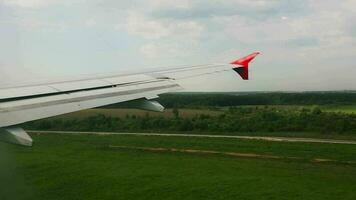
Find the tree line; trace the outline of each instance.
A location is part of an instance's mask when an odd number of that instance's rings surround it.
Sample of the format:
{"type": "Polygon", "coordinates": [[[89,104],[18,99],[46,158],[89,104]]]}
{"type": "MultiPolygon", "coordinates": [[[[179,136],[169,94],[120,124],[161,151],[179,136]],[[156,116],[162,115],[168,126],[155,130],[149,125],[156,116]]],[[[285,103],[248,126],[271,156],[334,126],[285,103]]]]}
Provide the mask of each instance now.
{"type": "Polygon", "coordinates": [[[168,108],[179,107],[179,108],[213,106],[223,107],[226,106],[253,105],[345,105],[356,104],[356,92],[297,92],[293,93],[273,92],[267,93],[179,93],[165,94],[161,95],[159,101],[168,108]]]}
{"type": "Polygon", "coordinates": [[[178,131],[207,132],[225,133],[228,132],[285,132],[301,132],[340,133],[356,133],[356,114],[350,114],[327,112],[321,111],[318,107],[312,108],[300,108],[292,110],[288,110],[265,106],[260,107],[231,107],[218,116],[213,116],[201,114],[189,119],[180,117],[178,108],[173,109],[174,115],[173,119],[161,116],[151,116],[148,112],[145,116],[127,115],[124,117],[112,117],[104,115],[98,115],[89,117],[82,119],[59,119],[53,118],[26,123],[24,128],[35,130],[60,130],[83,131],[127,131],[134,132],[138,131],[151,132],[178,131]]]}
{"type": "MultiPolygon", "coordinates": [[[[246,92],[224,93],[174,93],[162,94],[158,100],[163,105],[167,108],[172,108],[176,107],[181,108],[221,107],[247,105],[356,105],[356,92],[345,92],[339,91],[341,92],[246,92]]],[[[127,104],[123,103],[106,106],[108,108],[125,108],[127,104]]]]}

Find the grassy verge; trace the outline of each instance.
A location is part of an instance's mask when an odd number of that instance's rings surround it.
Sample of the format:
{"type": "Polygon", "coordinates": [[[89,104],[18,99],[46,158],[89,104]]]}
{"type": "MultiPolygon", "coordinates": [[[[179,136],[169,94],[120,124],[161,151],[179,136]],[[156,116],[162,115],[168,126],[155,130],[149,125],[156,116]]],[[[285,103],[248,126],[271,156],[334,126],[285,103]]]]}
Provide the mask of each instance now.
{"type": "MultiPolygon", "coordinates": [[[[17,198],[41,200],[39,199],[314,199],[356,199],[356,165],[352,163],[356,161],[356,145],[289,143],[209,138],[195,138],[140,136],[114,136],[51,134],[32,134],[36,142],[34,148],[26,148],[4,144],[0,144],[0,148],[9,152],[9,156],[14,162],[15,176],[27,186],[24,190],[22,186],[18,190],[24,192],[17,198]],[[234,153],[264,155],[261,157],[250,157],[227,155],[226,152],[234,153]],[[172,151],[172,149],[196,151],[172,151]],[[30,191],[26,197],[25,191],[30,191]]],[[[11,187],[11,183],[6,183],[8,189],[19,187],[18,181],[11,187]]]]}

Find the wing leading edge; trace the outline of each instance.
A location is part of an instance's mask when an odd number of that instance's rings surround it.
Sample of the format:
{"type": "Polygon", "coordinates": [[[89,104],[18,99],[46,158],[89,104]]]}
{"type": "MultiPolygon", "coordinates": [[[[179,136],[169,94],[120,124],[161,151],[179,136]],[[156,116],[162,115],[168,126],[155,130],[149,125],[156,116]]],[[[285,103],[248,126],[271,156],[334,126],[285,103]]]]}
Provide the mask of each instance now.
{"type": "Polygon", "coordinates": [[[182,88],[177,81],[184,79],[233,70],[239,74],[244,80],[248,80],[248,68],[249,62],[255,58],[259,53],[255,53],[235,61],[229,64],[221,64],[201,65],[149,71],[141,73],[131,73],[74,80],[43,83],[16,87],[0,88],[0,140],[27,146],[32,146],[32,140],[23,129],[16,127],[19,124],[26,122],[45,118],[77,111],[92,108],[123,102],[132,101],[132,106],[143,109],[157,111],[163,111],[164,107],[157,102],[151,100],[156,98],[161,94],[181,90],[182,88]]]}

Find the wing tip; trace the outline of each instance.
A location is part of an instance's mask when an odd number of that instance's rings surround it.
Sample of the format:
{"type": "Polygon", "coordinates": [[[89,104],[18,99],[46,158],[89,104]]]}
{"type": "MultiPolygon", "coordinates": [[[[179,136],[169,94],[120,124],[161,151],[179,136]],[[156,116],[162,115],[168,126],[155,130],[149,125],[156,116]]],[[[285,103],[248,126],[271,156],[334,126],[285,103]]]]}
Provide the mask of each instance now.
{"type": "Polygon", "coordinates": [[[244,67],[248,67],[248,65],[254,58],[260,54],[262,53],[259,52],[256,52],[252,53],[244,57],[234,61],[229,64],[244,66],[244,67]]]}
{"type": "Polygon", "coordinates": [[[249,69],[248,71],[249,64],[254,58],[260,54],[262,54],[259,52],[255,52],[253,53],[248,55],[244,57],[234,61],[230,63],[230,64],[234,65],[233,70],[240,75],[243,80],[249,80],[249,69]]]}

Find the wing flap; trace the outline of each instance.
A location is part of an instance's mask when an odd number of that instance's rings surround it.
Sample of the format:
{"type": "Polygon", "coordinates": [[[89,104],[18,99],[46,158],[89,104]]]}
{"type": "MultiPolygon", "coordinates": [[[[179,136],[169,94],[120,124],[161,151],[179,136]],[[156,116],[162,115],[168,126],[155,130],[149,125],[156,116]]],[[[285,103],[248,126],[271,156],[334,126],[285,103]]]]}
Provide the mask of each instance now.
{"type": "Polygon", "coordinates": [[[0,100],[2,99],[6,99],[17,98],[27,96],[40,95],[59,92],[56,89],[52,88],[47,85],[42,85],[44,86],[36,86],[20,87],[8,88],[0,89],[0,100]]]}
{"type": "Polygon", "coordinates": [[[107,77],[100,79],[107,82],[109,82],[114,85],[118,85],[129,84],[142,82],[147,81],[154,80],[154,78],[150,76],[143,74],[134,74],[136,75],[121,76],[107,77]]]}
{"type": "Polygon", "coordinates": [[[75,81],[67,82],[51,84],[49,86],[55,89],[59,92],[63,92],[80,90],[94,88],[104,87],[112,85],[112,84],[102,80],[98,79],[93,79],[95,80],[91,80],[75,81]]]}
{"type": "Polygon", "coordinates": [[[93,90],[103,88],[108,88],[120,85],[140,83],[147,81],[155,81],[156,79],[148,75],[142,74],[136,74],[138,75],[120,76],[115,76],[107,77],[92,79],[79,80],[71,81],[64,81],[60,82],[48,83],[40,85],[26,86],[22,86],[10,88],[0,88],[0,100],[6,101],[7,99],[18,98],[34,97],[42,95],[54,95],[59,93],[72,92],[77,92],[83,90],[93,90]]]}
{"type": "Polygon", "coordinates": [[[167,81],[161,81],[159,82],[149,83],[138,85],[134,85],[101,89],[64,94],[14,101],[0,104],[0,127],[6,127],[25,122],[63,114],[91,108],[97,107],[143,98],[149,99],[153,96],[157,96],[159,94],[175,91],[181,89],[181,88],[178,84],[167,81]]]}

